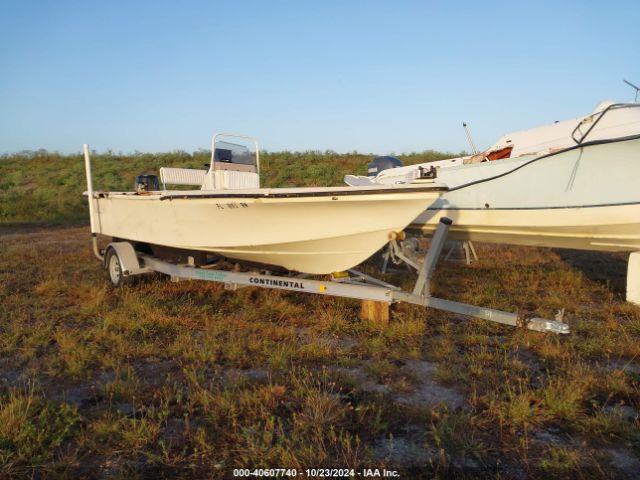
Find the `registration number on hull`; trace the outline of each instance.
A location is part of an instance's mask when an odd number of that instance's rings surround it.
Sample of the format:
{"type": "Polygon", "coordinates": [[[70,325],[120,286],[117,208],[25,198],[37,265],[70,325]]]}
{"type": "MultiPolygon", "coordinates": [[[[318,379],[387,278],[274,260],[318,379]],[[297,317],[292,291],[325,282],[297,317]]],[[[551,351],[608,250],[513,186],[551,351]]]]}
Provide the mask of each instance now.
{"type": "Polygon", "coordinates": [[[219,209],[231,209],[248,208],[249,206],[248,204],[243,202],[239,203],[235,202],[230,202],[232,203],[216,203],[216,207],[219,209]]]}

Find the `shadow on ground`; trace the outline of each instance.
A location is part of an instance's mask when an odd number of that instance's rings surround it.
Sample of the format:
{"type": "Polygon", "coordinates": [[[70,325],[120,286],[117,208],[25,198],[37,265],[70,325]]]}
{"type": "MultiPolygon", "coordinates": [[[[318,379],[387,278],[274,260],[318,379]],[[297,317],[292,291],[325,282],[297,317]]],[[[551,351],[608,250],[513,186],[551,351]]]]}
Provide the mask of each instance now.
{"type": "Polygon", "coordinates": [[[609,290],[617,294],[625,295],[626,289],[626,278],[628,257],[628,253],[598,252],[577,250],[553,249],[552,251],[558,255],[565,263],[581,272],[590,280],[598,283],[604,286],[609,290]]]}

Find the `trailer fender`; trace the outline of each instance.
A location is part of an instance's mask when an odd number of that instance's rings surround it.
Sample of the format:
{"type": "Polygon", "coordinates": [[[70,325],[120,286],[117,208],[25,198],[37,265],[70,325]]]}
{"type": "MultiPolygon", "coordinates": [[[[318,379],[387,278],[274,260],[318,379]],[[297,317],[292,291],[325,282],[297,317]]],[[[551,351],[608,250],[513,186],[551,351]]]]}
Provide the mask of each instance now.
{"type": "Polygon", "coordinates": [[[123,276],[137,275],[151,272],[151,270],[140,265],[140,262],[131,242],[112,242],[106,247],[103,265],[106,269],[106,260],[109,256],[110,250],[114,251],[115,255],[117,255],[119,261],[123,276]]]}

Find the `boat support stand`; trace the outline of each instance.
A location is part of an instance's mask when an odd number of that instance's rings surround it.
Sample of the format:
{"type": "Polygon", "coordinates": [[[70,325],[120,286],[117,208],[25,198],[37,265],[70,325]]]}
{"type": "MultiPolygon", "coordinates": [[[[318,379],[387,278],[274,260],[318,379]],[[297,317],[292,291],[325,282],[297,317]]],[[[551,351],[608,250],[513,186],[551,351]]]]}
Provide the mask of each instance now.
{"type": "Polygon", "coordinates": [[[561,321],[538,318],[523,318],[516,314],[438,298],[431,295],[430,284],[452,221],[447,218],[442,218],[435,233],[430,247],[423,262],[419,265],[419,274],[412,292],[405,291],[395,286],[355,270],[349,270],[346,276],[334,276],[328,281],[310,279],[305,276],[277,276],[255,272],[239,272],[196,267],[191,260],[188,264],[176,264],[164,261],[149,255],[135,252],[130,242],[117,242],[109,244],[104,252],[108,254],[111,248],[119,259],[122,275],[136,275],[155,271],[168,275],[173,279],[186,279],[212,281],[224,283],[226,288],[233,290],[245,286],[259,287],[381,302],[389,304],[403,302],[419,305],[509,325],[525,327],[535,331],[565,334],[569,333],[569,326],[561,321]]]}
{"type": "Polygon", "coordinates": [[[629,257],[627,275],[626,299],[629,302],[640,306],[640,252],[632,252],[629,257]]]}

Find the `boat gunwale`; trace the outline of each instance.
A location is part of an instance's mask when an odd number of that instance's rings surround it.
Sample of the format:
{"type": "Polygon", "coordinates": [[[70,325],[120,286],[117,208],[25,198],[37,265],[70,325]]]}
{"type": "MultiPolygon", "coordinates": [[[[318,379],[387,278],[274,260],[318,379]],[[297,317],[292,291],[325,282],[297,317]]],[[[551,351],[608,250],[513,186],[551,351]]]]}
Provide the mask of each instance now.
{"type": "MultiPolygon", "coordinates": [[[[152,197],[159,200],[190,199],[233,198],[259,199],[278,198],[300,198],[323,197],[361,196],[370,195],[436,192],[448,192],[450,188],[442,184],[428,186],[412,186],[377,188],[368,188],[355,190],[349,189],[342,190],[343,187],[319,187],[329,189],[323,190],[305,190],[310,187],[303,187],[305,191],[276,192],[280,189],[267,189],[263,192],[244,192],[240,190],[225,190],[218,193],[211,193],[207,191],[187,191],[180,193],[163,194],[162,191],[145,193],[141,195],[136,192],[94,192],[94,198],[121,197],[152,197]]],[[[296,190],[295,188],[281,190],[296,190]]]]}
{"type": "Polygon", "coordinates": [[[396,187],[384,189],[350,190],[307,191],[303,192],[287,192],[275,193],[271,192],[257,193],[242,193],[239,191],[235,191],[224,193],[216,193],[190,194],[188,195],[180,194],[162,195],[159,200],[187,199],[194,198],[226,198],[230,197],[237,198],[288,198],[331,197],[387,194],[410,193],[439,192],[445,192],[450,189],[445,186],[430,186],[428,187],[414,187],[404,188],[396,187]]]}
{"type": "Polygon", "coordinates": [[[566,209],[574,209],[601,208],[627,206],[640,205],[640,201],[632,201],[628,202],[624,202],[600,204],[567,205],[530,207],[456,207],[448,206],[434,208],[428,207],[424,210],[439,211],[445,210],[452,211],[490,211],[494,210],[509,211],[532,210],[543,210],[566,209]]]}

